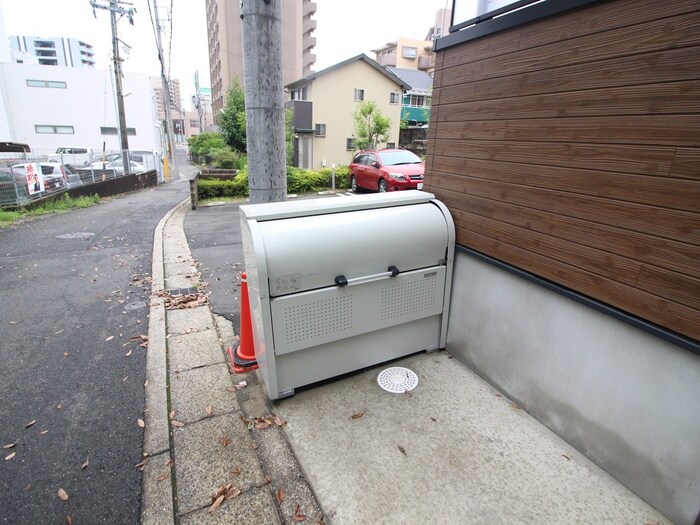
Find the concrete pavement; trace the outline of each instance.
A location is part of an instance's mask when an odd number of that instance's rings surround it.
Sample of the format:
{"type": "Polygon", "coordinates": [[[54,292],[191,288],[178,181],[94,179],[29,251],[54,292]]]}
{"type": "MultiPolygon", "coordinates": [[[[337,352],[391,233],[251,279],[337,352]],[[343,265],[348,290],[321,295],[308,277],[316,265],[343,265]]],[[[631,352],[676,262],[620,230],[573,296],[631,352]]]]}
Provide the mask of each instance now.
{"type": "MultiPolygon", "coordinates": [[[[154,237],[153,298],[150,315],[143,475],[142,524],[219,524],[334,523],[338,524],[499,523],[670,523],[662,516],[445,352],[414,355],[391,365],[407,366],[418,374],[419,384],[411,394],[389,394],[378,387],[376,377],[386,365],[299,391],[294,397],[270,404],[256,374],[230,375],[224,351],[235,339],[233,324],[224,317],[212,315],[208,289],[232,284],[213,280],[207,287],[191,254],[184,228],[186,214],[198,214],[185,201],[162,219],[154,237]]],[[[221,213],[232,214],[231,205],[219,207],[221,213]]],[[[227,226],[238,229],[237,221],[226,221],[227,226]]]]}

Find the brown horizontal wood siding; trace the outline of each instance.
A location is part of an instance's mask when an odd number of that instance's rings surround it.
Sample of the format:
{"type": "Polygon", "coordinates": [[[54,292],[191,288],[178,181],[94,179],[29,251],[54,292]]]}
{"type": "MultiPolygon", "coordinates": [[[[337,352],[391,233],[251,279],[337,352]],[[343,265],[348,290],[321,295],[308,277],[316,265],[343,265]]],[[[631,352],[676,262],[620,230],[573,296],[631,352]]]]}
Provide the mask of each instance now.
{"type": "Polygon", "coordinates": [[[690,338],[700,341],[700,3],[696,0],[602,0],[587,6],[438,51],[434,80],[425,187],[448,205],[456,221],[457,243],[483,253],[690,338]]]}

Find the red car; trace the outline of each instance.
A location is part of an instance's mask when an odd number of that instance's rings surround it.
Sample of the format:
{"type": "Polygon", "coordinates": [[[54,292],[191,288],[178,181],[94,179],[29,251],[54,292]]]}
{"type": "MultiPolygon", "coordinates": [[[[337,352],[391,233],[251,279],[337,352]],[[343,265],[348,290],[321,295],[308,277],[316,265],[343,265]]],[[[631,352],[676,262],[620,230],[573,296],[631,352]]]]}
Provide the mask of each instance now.
{"type": "Polygon", "coordinates": [[[368,190],[382,192],[414,189],[422,190],[425,166],[423,161],[416,155],[408,150],[400,149],[383,149],[381,150],[367,150],[358,152],[349,166],[349,173],[351,188],[356,193],[360,188],[368,190]]]}

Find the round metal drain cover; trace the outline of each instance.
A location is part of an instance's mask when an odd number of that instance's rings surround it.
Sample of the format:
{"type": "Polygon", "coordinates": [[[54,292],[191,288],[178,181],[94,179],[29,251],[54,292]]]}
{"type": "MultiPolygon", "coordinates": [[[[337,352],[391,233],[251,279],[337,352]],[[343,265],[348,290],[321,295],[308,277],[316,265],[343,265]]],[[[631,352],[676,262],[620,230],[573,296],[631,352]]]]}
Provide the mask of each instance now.
{"type": "Polygon", "coordinates": [[[413,390],[418,384],[418,377],[412,370],[402,367],[391,367],[380,372],[377,378],[378,385],[385,391],[393,393],[402,393],[413,390]]]}

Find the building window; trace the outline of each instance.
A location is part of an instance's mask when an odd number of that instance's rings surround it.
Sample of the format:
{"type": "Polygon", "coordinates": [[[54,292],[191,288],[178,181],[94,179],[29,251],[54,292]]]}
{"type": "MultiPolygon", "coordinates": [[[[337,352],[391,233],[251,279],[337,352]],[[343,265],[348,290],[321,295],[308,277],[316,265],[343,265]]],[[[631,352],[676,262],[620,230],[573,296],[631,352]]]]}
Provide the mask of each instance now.
{"type": "Polygon", "coordinates": [[[317,136],[326,136],[326,124],[316,124],[315,127],[315,132],[317,136]]]}
{"type": "MultiPolygon", "coordinates": [[[[118,129],[115,127],[100,127],[100,131],[102,135],[118,135],[118,129]]],[[[135,128],[131,128],[127,127],[127,135],[130,136],[135,136],[136,134],[135,128]]]]}
{"type": "Polygon", "coordinates": [[[402,46],[402,56],[405,58],[413,59],[417,57],[417,49],[416,47],[412,47],[402,46]]]}
{"type": "Polygon", "coordinates": [[[441,37],[442,35],[442,28],[440,27],[435,27],[434,33],[433,35],[433,39],[437,39],[441,37]]]}
{"type": "Polygon", "coordinates": [[[346,141],[346,150],[349,151],[353,151],[356,149],[355,146],[355,139],[353,138],[347,138],[346,141]]]}
{"type": "Polygon", "coordinates": [[[362,89],[356,89],[358,88],[354,89],[354,101],[363,101],[364,99],[364,90],[362,89]]]}
{"type": "Polygon", "coordinates": [[[199,127],[199,124],[197,120],[190,120],[190,127],[199,127]]]}
{"type": "Polygon", "coordinates": [[[74,134],[74,126],[56,125],[34,125],[36,134],[74,134]]]}
{"type": "Polygon", "coordinates": [[[399,104],[400,102],[400,94],[396,92],[391,92],[390,95],[390,104],[399,104]]]}
{"type": "Polygon", "coordinates": [[[397,147],[396,146],[395,143],[391,142],[388,142],[386,146],[388,150],[389,149],[393,149],[397,147]]]}
{"type": "Polygon", "coordinates": [[[410,95],[410,107],[431,107],[431,101],[430,97],[419,95],[410,95]]]}
{"type": "Polygon", "coordinates": [[[54,88],[66,89],[67,85],[66,82],[59,81],[41,80],[37,80],[27,79],[25,84],[29,87],[54,88]]]}

